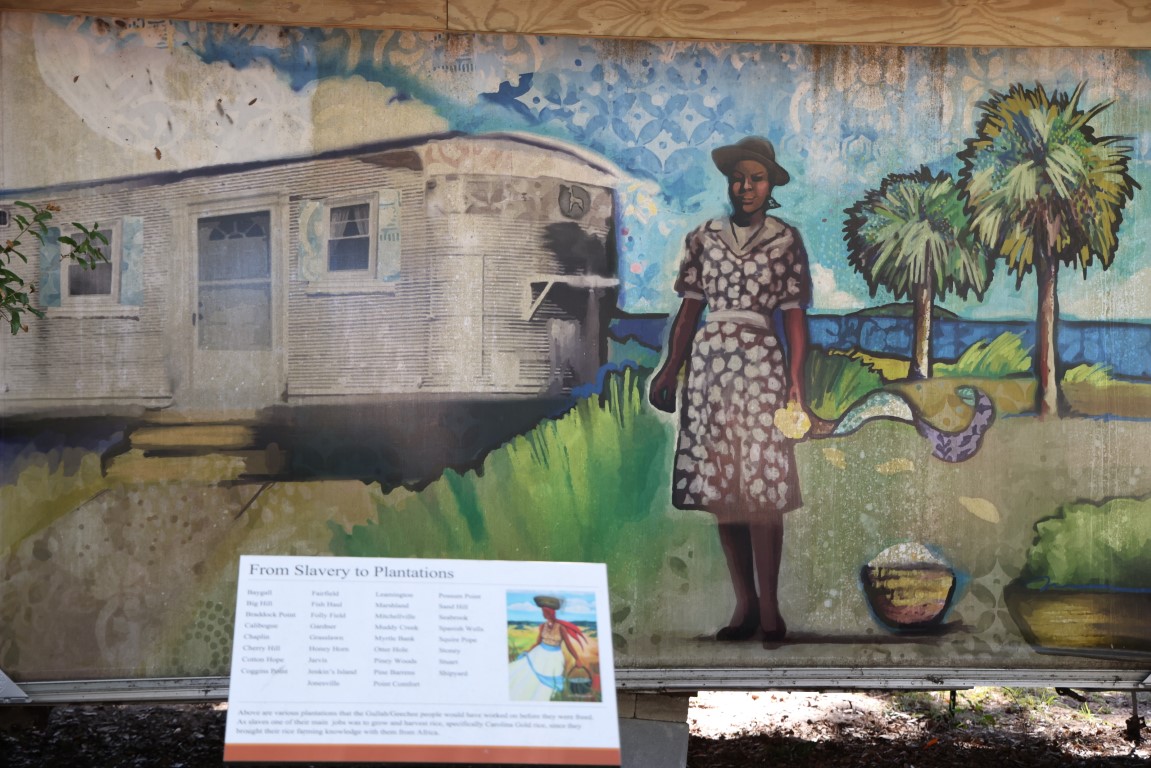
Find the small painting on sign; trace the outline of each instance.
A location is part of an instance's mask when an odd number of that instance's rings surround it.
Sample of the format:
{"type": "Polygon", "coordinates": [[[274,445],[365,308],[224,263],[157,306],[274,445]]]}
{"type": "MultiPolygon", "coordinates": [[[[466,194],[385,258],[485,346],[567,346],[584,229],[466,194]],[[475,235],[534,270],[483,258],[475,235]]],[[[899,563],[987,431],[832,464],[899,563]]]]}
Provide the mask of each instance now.
{"type": "Polygon", "coordinates": [[[594,593],[563,593],[545,594],[508,591],[508,627],[509,693],[512,701],[602,701],[599,667],[599,646],[594,593]]]}

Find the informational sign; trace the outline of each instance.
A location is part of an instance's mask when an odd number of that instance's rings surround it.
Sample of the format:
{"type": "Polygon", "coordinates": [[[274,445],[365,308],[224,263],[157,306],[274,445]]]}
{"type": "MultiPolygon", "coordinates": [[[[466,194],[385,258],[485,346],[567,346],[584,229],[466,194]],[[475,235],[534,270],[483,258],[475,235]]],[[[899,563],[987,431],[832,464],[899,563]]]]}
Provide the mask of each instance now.
{"type": "Polygon", "coordinates": [[[619,765],[620,759],[606,572],[603,564],[323,557],[242,556],[238,581],[225,752],[225,761],[302,761],[521,763],[564,765],[619,765]]]}

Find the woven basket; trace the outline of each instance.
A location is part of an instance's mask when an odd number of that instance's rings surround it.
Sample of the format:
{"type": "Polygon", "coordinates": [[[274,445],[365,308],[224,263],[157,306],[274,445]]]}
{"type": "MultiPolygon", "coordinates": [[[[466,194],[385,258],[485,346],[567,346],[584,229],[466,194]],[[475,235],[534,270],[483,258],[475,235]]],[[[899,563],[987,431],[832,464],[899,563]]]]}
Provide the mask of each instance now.
{"type": "Polygon", "coordinates": [[[565,679],[565,692],[570,700],[593,700],[595,696],[593,676],[588,668],[581,665],[576,665],[568,672],[565,679]]]}

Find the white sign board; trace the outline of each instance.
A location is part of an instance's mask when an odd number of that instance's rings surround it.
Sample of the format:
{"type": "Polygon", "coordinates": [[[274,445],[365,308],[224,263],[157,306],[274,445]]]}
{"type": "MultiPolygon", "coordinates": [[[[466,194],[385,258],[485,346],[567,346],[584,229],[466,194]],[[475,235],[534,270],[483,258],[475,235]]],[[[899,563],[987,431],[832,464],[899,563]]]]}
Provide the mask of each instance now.
{"type": "Polygon", "coordinates": [[[409,559],[242,556],[240,565],[224,761],[298,761],[528,763],[562,765],[619,765],[620,759],[606,570],[602,564],[409,559]]]}

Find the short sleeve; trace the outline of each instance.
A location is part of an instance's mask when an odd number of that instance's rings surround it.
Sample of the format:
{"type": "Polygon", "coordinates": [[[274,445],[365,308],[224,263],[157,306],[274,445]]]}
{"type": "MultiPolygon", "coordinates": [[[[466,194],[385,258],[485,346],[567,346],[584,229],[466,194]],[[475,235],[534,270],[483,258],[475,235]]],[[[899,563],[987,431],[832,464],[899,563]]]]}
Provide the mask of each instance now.
{"type": "Polygon", "coordinates": [[[690,298],[701,299],[705,298],[703,289],[702,272],[702,246],[694,231],[686,238],[680,261],[678,275],[674,285],[675,292],[682,298],[690,298]]]}
{"type": "Polygon", "coordinates": [[[777,306],[781,310],[810,307],[812,296],[812,285],[807,253],[799,233],[791,228],[790,233],[792,240],[791,246],[787,251],[787,271],[782,277],[781,293],[777,306]]]}

